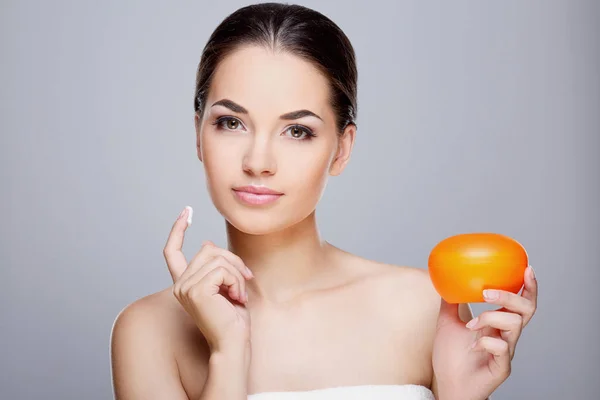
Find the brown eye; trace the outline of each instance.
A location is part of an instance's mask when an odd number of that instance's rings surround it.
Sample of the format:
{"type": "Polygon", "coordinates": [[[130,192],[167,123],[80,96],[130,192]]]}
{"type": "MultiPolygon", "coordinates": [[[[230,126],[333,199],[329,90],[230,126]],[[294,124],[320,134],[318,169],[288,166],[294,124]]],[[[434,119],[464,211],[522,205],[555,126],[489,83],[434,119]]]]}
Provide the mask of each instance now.
{"type": "Polygon", "coordinates": [[[233,119],[228,119],[226,123],[227,123],[227,128],[230,129],[234,130],[238,128],[239,127],[239,123],[237,120],[233,119]]]}
{"type": "Polygon", "coordinates": [[[309,128],[299,125],[295,125],[286,129],[286,133],[294,139],[297,140],[308,140],[314,137],[315,137],[315,135],[309,128]]]}
{"type": "Polygon", "coordinates": [[[292,127],[291,130],[291,134],[294,138],[298,138],[301,137],[304,132],[303,130],[298,127],[292,127]]]}
{"type": "Polygon", "coordinates": [[[229,117],[220,117],[222,118],[218,118],[215,122],[211,123],[216,126],[220,130],[235,131],[239,130],[243,130],[243,124],[237,118],[229,117]]]}

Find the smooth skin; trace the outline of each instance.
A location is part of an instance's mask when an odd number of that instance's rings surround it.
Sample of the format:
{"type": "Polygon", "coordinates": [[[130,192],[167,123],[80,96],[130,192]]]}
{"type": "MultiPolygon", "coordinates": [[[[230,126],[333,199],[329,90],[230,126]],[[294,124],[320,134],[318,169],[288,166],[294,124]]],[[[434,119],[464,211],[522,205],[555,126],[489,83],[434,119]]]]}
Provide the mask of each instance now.
{"type": "MultiPolygon", "coordinates": [[[[426,270],[368,260],[339,249],[321,238],[317,227],[315,211],[329,177],[341,174],[349,161],[357,130],[352,124],[339,136],[330,104],[328,81],[309,63],[291,54],[248,45],[227,56],[216,70],[203,115],[195,115],[198,158],[203,163],[208,191],[214,204],[226,221],[227,249],[206,240],[189,262],[182,253],[187,222],[187,210],[175,220],[163,251],[173,284],[161,291],[142,298],[125,307],[115,320],[111,338],[111,365],[116,400],[160,399],[245,399],[248,394],[277,391],[299,391],[338,386],[370,384],[416,384],[431,388],[438,400],[485,400],[510,374],[510,366],[520,334],[535,313],[538,287],[531,268],[526,269],[523,294],[500,292],[486,301],[501,307],[495,311],[486,311],[474,320],[467,304],[451,305],[443,302],[435,291],[426,270]],[[237,199],[231,188],[260,183],[284,194],[276,202],[265,206],[250,206],[237,199]],[[309,110],[316,115],[288,120],[279,116],[296,110],[309,110]],[[225,99],[243,107],[245,112],[229,103],[213,104],[225,99]]],[[[196,225],[202,223],[202,210],[195,212],[196,225]]]]}

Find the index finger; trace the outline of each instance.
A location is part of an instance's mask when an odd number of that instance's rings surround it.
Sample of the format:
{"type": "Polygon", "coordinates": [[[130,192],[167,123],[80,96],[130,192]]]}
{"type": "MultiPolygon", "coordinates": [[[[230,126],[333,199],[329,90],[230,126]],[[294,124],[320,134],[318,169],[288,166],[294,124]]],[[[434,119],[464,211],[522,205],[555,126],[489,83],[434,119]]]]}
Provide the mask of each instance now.
{"type": "Polygon", "coordinates": [[[182,251],[185,231],[191,222],[191,219],[193,210],[190,206],[186,206],[173,225],[165,246],[163,252],[169,271],[174,283],[181,276],[187,267],[188,263],[182,251]]]}

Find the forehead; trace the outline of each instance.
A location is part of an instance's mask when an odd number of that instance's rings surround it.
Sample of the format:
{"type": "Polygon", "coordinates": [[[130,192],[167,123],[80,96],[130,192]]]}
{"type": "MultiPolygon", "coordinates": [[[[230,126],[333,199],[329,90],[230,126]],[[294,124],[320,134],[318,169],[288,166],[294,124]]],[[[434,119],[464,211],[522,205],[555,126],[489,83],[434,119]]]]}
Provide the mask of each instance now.
{"type": "Polygon", "coordinates": [[[307,61],[288,52],[276,51],[257,46],[245,46],[233,52],[223,59],[217,68],[213,77],[209,97],[209,105],[213,102],[223,98],[229,99],[247,108],[251,114],[266,109],[272,114],[280,114],[291,111],[306,108],[322,116],[328,115],[329,103],[329,85],[327,80],[317,68],[307,61]]]}

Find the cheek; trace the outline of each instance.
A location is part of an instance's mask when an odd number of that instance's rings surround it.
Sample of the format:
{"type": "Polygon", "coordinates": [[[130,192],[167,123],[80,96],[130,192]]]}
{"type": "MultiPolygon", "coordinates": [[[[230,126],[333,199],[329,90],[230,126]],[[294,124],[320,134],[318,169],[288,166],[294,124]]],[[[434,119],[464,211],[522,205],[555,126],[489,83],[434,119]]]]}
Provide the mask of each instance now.
{"type": "Polygon", "coordinates": [[[315,149],[314,147],[305,151],[295,152],[293,157],[287,157],[285,161],[285,166],[287,181],[293,183],[292,190],[303,195],[302,197],[310,196],[311,197],[320,197],[321,192],[326,184],[329,170],[329,164],[331,160],[331,153],[328,148],[315,149]]]}
{"type": "Polygon", "coordinates": [[[235,177],[237,172],[240,168],[240,155],[237,154],[237,150],[235,146],[228,146],[226,141],[216,140],[213,138],[208,138],[204,140],[202,149],[203,161],[207,182],[209,189],[216,189],[221,185],[226,185],[233,182],[231,178],[235,177]]]}

